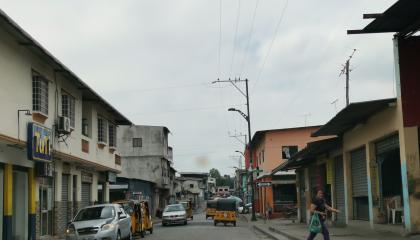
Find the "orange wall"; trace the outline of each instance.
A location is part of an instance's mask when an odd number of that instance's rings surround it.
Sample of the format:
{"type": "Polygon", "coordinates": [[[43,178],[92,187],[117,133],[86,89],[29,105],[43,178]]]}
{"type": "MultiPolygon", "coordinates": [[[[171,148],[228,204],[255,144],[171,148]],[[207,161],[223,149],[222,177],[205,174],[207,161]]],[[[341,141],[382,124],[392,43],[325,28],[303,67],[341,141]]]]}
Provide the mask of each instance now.
{"type": "MultiPolygon", "coordinates": [[[[306,146],[308,142],[317,141],[315,140],[325,139],[325,137],[320,138],[320,137],[315,138],[309,136],[320,127],[307,127],[305,128],[296,128],[280,130],[274,130],[266,132],[264,136],[258,145],[256,149],[256,157],[260,156],[260,152],[264,151],[264,160],[259,164],[259,168],[265,172],[271,172],[275,168],[285,161],[282,157],[282,146],[289,146],[298,145],[298,151],[302,150],[306,146]]],[[[257,160],[258,164],[260,162],[257,160]]]]}

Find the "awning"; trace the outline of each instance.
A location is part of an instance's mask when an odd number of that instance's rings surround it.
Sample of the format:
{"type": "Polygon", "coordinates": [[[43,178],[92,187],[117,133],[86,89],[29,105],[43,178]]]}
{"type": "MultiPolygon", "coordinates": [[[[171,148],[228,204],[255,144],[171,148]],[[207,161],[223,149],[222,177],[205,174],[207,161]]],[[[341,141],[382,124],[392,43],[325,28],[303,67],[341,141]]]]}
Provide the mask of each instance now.
{"type": "Polygon", "coordinates": [[[312,134],[312,137],[340,135],[356,126],[358,124],[366,121],[370,117],[380,111],[390,106],[393,106],[396,102],[396,98],[388,98],[390,99],[385,99],[354,103],[352,103],[342,110],[333,118],[329,122],[323,126],[318,130],[312,134]]]}
{"type": "Polygon", "coordinates": [[[417,32],[420,28],[420,1],[416,0],[399,0],[393,5],[384,12],[383,13],[365,14],[363,16],[364,19],[369,19],[374,18],[374,20],[361,30],[348,30],[347,33],[350,34],[357,34],[380,33],[396,33],[400,36],[409,36],[417,32]]]}

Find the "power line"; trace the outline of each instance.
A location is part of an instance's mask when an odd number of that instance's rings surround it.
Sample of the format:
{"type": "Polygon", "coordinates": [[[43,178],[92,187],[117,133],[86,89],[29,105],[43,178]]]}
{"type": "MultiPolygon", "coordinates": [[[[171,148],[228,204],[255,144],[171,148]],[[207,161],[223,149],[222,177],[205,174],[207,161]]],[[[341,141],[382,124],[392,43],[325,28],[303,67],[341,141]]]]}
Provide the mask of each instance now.
{"type": "Polygon", "coordinates": [[[270,54],[275,41],[276,40],[280,25],[283,19],[285,11],[288,5],[288,0],[286,0],[286,2],[283,8],[280,16],[275,28],[274,35],[272,40],[269,46],[269,48],[265,56],[261,67],[259,72],[258,73],[254,86],[254,90],[255,89],[258,83],[265,66],[265,65],[270,54]]]}
{"type": "MultiPolygon", "coordinates": [[[[134,114],[135,116],[144,115],[149,115],[164,114],[173,113],[184,112],[195,111],[212,110],[217,109],[226,108],[226,106],[210,106],[208,107],[189,108],[182,109],[168,110],[167,110],[155,112],[144,113],[140,113],[134,114]]],[[[238,104],[234,106],[244,106],[244,104],[238,104]]]]}
{"type": "Polygon", "coordinates": [[[251,24],[251,26],[247,42],[245,49],[244,56],[242,60],[240,68],[240,72],[239,77],[242,77],[242,75],[244,68],[246,58],[253,32],[254,26],[257,10],[259,4],[259,0],[256,0],[256,4],[254,10],[252,19],[251,24]]]}
{"type": "Polygon", "coordinates": [[[218,53],[218,75],[217,73],[218,78],[220,78],[221,72],[221,50],[222,32],[222,0],[219,0],[219,36],[218,53]]]}
{"type": "Polygon", "coordinates": [[[241,0],[238,0],[237,16],[236,21],[235,32],[234,37],[233,48],[232,59],[231,57],[230,71],[229,75],[231,78],[233,67],[233,65],[235,57],[236,52],[237,38],[238,31],[239,25],[240,14],[241,4],[241,0]]]}

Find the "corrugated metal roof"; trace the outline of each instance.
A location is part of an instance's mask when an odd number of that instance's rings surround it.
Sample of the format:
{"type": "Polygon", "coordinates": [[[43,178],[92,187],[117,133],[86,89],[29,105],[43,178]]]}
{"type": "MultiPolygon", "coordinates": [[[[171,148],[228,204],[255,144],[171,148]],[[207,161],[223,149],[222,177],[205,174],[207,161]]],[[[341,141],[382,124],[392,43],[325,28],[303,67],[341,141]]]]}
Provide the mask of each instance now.
{"type": "Polygon", "coordinates": [[[410,35],[416,32],[420,29],[420,1],[416,0],[399,0],[393,5],[384,12],[380,14],[365,14],[363,18],[376,18],[374,20],[361,30],[348,30],[347,33],[350,34],[382,33],[391,32],[397,33],[401,36],[410,35]]]}
{"type": "Polygon", "coordinates": [[[326,124],[311,135],[313,136],[311,137],[340,135],[354,127],[359,123],[366,121],[370,117],[376,113],[388,107],[396,102],[396,98],[388,98],[390,99],[385,99],[369,101],[362,102],[352,103],[342,110],[333,118],[326,124]]]}

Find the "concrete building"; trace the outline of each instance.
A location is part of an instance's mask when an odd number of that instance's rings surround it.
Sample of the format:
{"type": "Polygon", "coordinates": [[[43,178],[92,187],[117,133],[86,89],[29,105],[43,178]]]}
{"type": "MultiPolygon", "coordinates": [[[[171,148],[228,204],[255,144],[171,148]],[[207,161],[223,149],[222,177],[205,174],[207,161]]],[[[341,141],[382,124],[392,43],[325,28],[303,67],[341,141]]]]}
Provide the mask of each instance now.
{"type": "Polygon", "coordinates": [[[33,239],[59,237],[64,235],[67,223],[80,208],[99,201],[105,202],[109,201],[109,183],[115,180],[115,174],[121,170],[120,158],[116,150],[116,137],[117,125],[132,124],[129,120],[122,115],[51,54],[3,12],[0,9],[0,67],[2,86],[0,90],[0,107],[2,111],[0,131],[0,192],[0,236],[4,239],[33,239]],[[98,195],[98,184],[103,186],[102,194],[98,195]]]}
{"type": "Polygon", "coordinates": [[[254,135],[251,142],[251,147],[256,168],[260,171],[256,175],[255,182],[257,182],[255,194],[256,204],[255,209],[263,215],[270,207],[273,211],[273,217],[278,216],[287,206],[296,204],[296,195],[295,176],[293,172],[284,173],[280,172],[273,174],[273,170],[281,164],[287,161],[295,154],[306,146],[308,142],[318,140],[310,135],[321,126],[309,126],[307,127],[302,127],[257,131],[254,135]]]}
{"type": "Polygon", "coordinates": [[[147,200],[151,203],[151,207],[154,212],[159,209],[163,209],[170,201],[173,187],[173,181],[175,170],[171,169],[172,161],[172,149],[168,145],[168,139],[169,129],[162,126],[150,126],[135,125],[131,126],[120,126],[117,137],[118,149],[121,155],[122,168],[120,173],[117,177],[117,182],[111,191],[111,200],[124,199],[141,199],[147,200]]]}
{"type": "Polygon", "coordinates": [[[205,199],[205,195],[208,190],[207,185],[208,173],[190,172],[184,172],[179,174],[181,176],[176,178],[177,183],[178,183],[174,191],[175,191],[178,200],[191,200],[195,209],[201,206],[205,199]]]}

